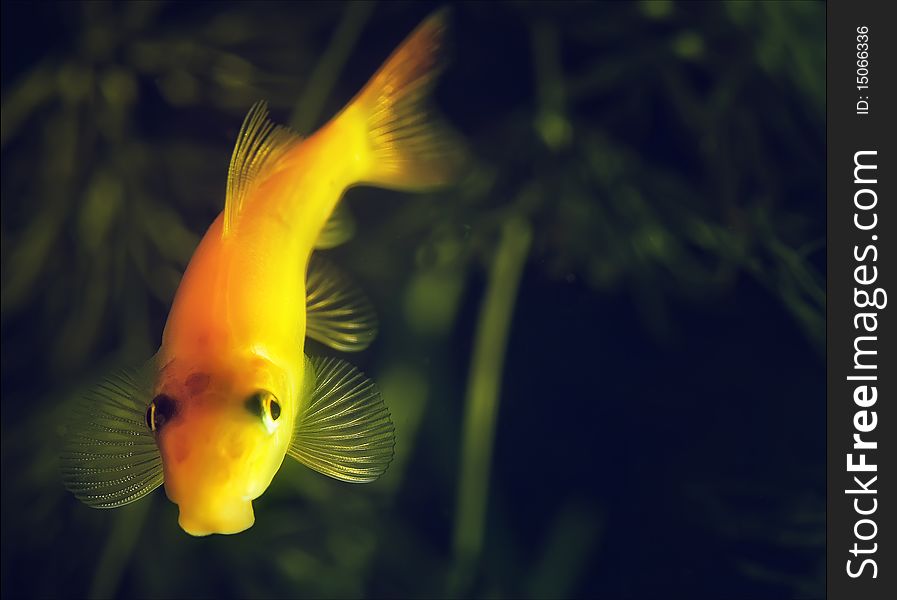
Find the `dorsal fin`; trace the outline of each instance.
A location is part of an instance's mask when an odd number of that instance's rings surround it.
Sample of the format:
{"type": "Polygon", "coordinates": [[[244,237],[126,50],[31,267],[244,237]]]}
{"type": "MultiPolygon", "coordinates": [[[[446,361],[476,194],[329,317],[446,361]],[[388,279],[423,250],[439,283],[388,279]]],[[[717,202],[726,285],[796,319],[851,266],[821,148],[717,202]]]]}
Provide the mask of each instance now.
{"type": "Polygon", "coordinates": [[[223,235],[228,235],[233,229],[248,197],[256,186],[264,179],[265,175],[290,148],[301,139],[296,133],[286,127],[274,124],[268,117],[267,103],[263,100],[255,103],[249,111],[240,130],[229,167],[224,215],[223,235]]]}

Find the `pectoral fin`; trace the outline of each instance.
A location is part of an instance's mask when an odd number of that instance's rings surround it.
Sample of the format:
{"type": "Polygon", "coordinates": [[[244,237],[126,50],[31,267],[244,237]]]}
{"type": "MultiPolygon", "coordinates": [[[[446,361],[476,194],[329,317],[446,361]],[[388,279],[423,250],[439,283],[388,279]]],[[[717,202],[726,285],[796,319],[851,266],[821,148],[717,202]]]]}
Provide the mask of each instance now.
{"type": "Polygon", "coordinates": [[[60,458],[63,481],[66,488],[87,505],[97,508],[112,508],[121,506],[142,498],[163,483],[163,472],[161,456],[152,434],[145,422],[145,413],[150,400],[149,368],[118,371],[96,386],[74,407],[67,423],[67,432],[60,458]]]}
{"type": "Polygon", "coordinates": [[[338,359],[318,357],[307,360],[306,380],[315,382],[309,401],[297,418],[288,454],[308,467],[326,475],[343,481],[360,483],[373,481],[385,472],[393,457],[395,441],[394,427],[388,410],[382,400],[377,385],[351,365],[338,359]]]}
{"type": "Polygon", "coordinates": [[[332,348],[342,351],[359,351],[365,349],[377,334],[377,321],[375,313],[370,303],[365,296],[341,271],[325,260],[313,255],[308,269],[307,286],[307,314],[306,335],[332,348]]]}

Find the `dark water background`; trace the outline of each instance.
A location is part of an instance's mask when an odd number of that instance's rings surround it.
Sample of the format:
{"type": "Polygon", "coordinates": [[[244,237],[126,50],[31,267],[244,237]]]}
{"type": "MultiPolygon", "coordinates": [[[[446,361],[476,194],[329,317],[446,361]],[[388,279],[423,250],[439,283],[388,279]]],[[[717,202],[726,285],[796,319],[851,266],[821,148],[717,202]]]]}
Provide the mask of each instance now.
{"type": "Polygon", "coordinates": [[[63,490],[56,469],[56,448],[72,398],[112,368],[141,361],[155,351],[178,278],[201,234],[222,207],[227,163],[243,114],[256,99],[268,98],[274,118],[308,132],[339,110],[409,31],[439,3],[2,3],[2,597],[443,597],[821,597],[824,592],[824,6],[819,3],[471,3],[454,6],[451,61],[436,95],[439,108],[466,138],[477,160],[458,187],[423,197],[358,187],[345,198],[360,227],[353,241],[327,253],[368,291],[381,316],[381,334],[369,351],[347,357],[379,382],[398,431],[397,457],[384,479],[366,487],[334,482],[288,460],[265,495],[255,502],[257,524],[243,535],[194,539],[181,532],[163,491],[119,511],[91,511],[63,490]],[[478,401],[497,407],[496,426],[466,418],[471,373],[499,361],[501,390],[478,401]],[[459,498],[485,503],[483,526],[459,508],[459,498]],[[480,356],[473,348],[497,333],[499,352],[480,356]],[[487,486],[469,475],[491,464],[487,486]],[[506,340],[497,315],[512,315],[506,340]]]}

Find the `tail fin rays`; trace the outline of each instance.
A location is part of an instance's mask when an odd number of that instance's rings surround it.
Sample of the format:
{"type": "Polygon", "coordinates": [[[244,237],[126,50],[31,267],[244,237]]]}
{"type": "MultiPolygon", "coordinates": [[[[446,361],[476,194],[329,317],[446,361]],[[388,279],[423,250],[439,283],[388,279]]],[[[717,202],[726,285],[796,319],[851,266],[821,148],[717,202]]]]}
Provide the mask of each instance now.
{"type": "Polygon", "coordinates": [[[396,189],[414,191],[437,187],[448,183],[455,177],[463,162],[464,155],[458,140],[433,114],[426,103],[441,70],[440,55],[447,26],[447,11],[441,10],[428,18],[399,46],[359,94],[354,103],[360,110],[365,119],[371,154],[370,168],[363,178],[364,183],[396,189]]]}

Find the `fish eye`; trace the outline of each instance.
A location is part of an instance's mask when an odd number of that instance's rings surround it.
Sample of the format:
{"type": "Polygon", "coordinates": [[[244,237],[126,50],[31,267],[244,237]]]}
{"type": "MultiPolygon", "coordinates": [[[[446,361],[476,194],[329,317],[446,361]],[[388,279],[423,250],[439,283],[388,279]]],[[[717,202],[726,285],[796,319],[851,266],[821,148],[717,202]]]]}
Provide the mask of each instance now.
{"type": "Polygon", "coordinates": [[[167,422],[173,417],[176,411],[176,405],[174,400],[170,397],[164,394],[160,394],[154,398],[148,407],[145,416],[145,420],[148,427],[151,431],[156,432],[167,422]]]}
{"type": "Polygon", "coordinates": [[[273,394],[267,391],[259,390],[251,395],[246,401],[245,406],[250,413],[259,417],[268,424],[273,425],[273,422],[278,420],[281,414],[281,406],[279,402],[273,394]]]}

